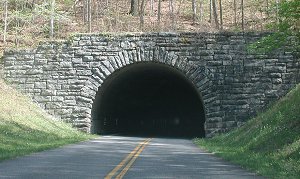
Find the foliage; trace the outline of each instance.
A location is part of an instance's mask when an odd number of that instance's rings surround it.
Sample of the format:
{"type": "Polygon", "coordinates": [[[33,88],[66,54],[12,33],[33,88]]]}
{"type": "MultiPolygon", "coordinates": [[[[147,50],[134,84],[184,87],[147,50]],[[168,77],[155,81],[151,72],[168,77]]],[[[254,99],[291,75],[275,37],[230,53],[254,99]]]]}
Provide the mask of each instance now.
{"type": "Polygon", "coordinates": [[[30,153],[52,148],[92,138],[94,136],[82,133],[74,129],[69,125],[59,121],[55,121],[38,107],[29,101],[29,99],[21,95],[9,87],[0,79],[0,155],[0,161],[18,156],[24,155],[30,153]]]}
{"type": "MultiPolygon", "coordinates": [[[[250,45],[250,50],[254,51],[263,52],[270,52],[283,46],[288,46],[294,51],[300,51],[300,20],[299,22],[300,16],[300,0],[292,0],[290,1],[285,1],[281,2],[278,6],[274,5],[273,11],[277,11],[278,15],[276,16],[273,15],[273,22],[269,24],[269,29],[274,30],[274,33],[267,36],[261,39],[255,43],[250,45]]],[[[276,14],[275,12],[270,14],[276,14]]]]}
{"type": "Polygon", "coordinates": [[[199,146],[211,151],[228,160],[232,161],[269,178],[298,178],[300,175],[300,122],[300,112],[299,108],[300,104],[300,83],[296,88],[291,91],[288,95],[275,104],[269,109],[248,122],[242,127],[231,132],[209,139],[196,139],[195,141],[199,146]]]}

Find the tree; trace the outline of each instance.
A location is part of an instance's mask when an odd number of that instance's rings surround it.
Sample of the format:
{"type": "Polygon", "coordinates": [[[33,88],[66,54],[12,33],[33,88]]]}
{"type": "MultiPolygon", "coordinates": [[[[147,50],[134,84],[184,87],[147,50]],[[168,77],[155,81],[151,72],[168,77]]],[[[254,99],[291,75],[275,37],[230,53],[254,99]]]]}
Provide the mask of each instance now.
{"type": "Polygon", "coordinates": [[[217,12],[216,3],[215,1],[217,0],[212,0],[212,7],[214,19],[216,28],[219,29],[220,25],[219,24],[217,12]]]}
{"type": "Polygon", "coordinates": [[[249,50],[257,52],[270,52],[283,46],[287,46],[293,51],[300,51],[300,21],[299,23],[300,15],[300,0],[293,0],[289,1],[283,1],[274,5],[276,6],[278,5],[278,15],[275,20],[278,18],[278,23],[271,23],[269,28],[275,32],[261,39],[255,43],[251,44],[249,50]]]}
{"type": "Polygon", "coordinates": [[[5,0],[4,3],[4,27],[3,36],[3,40],[4,44],[6,44],[6,40],[7,30],[7,26],[8,22],[7,24],[8,16],[8,0],[5,0]]]}
{"type": "Polygon", "coordinates": [[[51,4],[51,8],[50,23],[50,35],[49,35],[51,39],[54,37],[54,23],[55,9],[55,0],[52,0],[51,4]]]}
{"type": "Polygon", "coordinates": [[[145,4],[145,0],[142,0],[140,10],[141,8],[140,17],[140,29],[143,30],[144,26],[144,14],[145,4]]]}
{"type": "Polygon", "coordinates": [[[237,5],[236,0],[234,0],[233,2],[234,6],[233,4],[234,8],[234,25],[236,29],[237,27],[237,5]]]}
{"type": "MultiPolygon", "coordinates": [[[[279,5],[280,1],[278,0],[276,0],[276,19],[278,25],[279,23],[279,5]]],[[[300,13],[300,12],[299,11],[299,13],[300,13]]]]}
{"type": "Polygon", "coordinates": [[[88,6],[87,8],[88,3],[86,2],[89,0],[83,0],[83,15],[82,13],[83,17],[83,23],[86,24],[88,17],[88,6]]]}
{"type": "Polygon", "coordinates": [[[131,0],[131,5],[130,14],[134,16],[137,16],[138,14],[138,0],[131,0]]]}
{"type": "Polygon", "coordinates": [[[154,0],[150,0],[150,15],[153,16],[154,10],[154,0]]]}
{"type": "Polygon", "coordinates": [[[192,0],[192,4],[193,16],[193,24],[195,24],[197,19],[197,11],[196,0],[192,0]]]}
{"type": "Polygon", "coordinates": [[[212,8],[213,10],[212,5],[212,1],[214,0],[210,0],[209,3],[209,22],[212,23],[212,8]]]}
{"type": "Polygon", "coordinates": [[[176,29],[175,25],[175,21],[174,10],[173,0],[169,0],[170,11],[170,15],[172,23],[172,30],[175,30],[176,29]]]}
{"type": "Polygon", "coordinates": [[[91,33],[92,29],[92,10],[91,6],[92,6],[91,0],[88,0],[88,32],[91,33]]]}
{"type": "Polygon", "coordinates": [[[245,30],[244,23],[245,25],[244,20],[244,0],[241,0],[241,4],[242,18],[242,30],[243,32],[245,30]]]}
{"type": "Polygon", "coordinates": [[[204,2],[203,1],[205,0],[200,0],[199,9],[199,18],[201,23],[203,20],[204,12],[203,8],[203,4],[204,2]]]}
{"type": "Polygon", "coordinates": [[[158,16],[157,20],[158,22],[158,26],[160,26],[161,18],[161,0],[158,0],[158,16]]]}
{"type": "Polygon", "coordinates": [[[220,25],[221,31],[223,28],[223,18],[222,5],[222,0],[219,0],[220,16],[220,25]]]}

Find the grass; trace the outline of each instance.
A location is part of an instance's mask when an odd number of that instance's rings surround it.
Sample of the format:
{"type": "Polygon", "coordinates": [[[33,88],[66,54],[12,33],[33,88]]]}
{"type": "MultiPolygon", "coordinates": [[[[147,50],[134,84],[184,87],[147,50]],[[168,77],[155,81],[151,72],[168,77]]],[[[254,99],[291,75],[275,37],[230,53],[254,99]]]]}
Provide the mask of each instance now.
{"type": "Polygon", "coordinates": [[[226,134],[220,135],[210,139],[195,139],[194,142],[202,148],[208,150],[225,159],[241,165],[242,166],[269,178],[299,178],[300,174],[300,83],[284,97],[272,106],[265,112],[260,114],[255,118],[251,120],[242,127],[226,134]]]}
{"type": "Polygon", "coordinates": [[[30,153],[58,147],[67,144],[74,143],[96,137],[91,135],[80,132],[74,129],[68,124],[55,120],[48,115],[37,106],[31,102],[29,98],[25,97],[16,91],[9,87],[0,79],[0,151],[0,160],[10,159],[19,156],[25,155],[30,153]]]}

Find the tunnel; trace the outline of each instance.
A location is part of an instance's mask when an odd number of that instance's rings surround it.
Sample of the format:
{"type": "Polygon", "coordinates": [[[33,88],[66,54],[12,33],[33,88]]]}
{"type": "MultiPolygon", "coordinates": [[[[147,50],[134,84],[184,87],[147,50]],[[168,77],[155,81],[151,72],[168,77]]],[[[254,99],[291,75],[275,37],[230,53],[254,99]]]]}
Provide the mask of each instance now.
{"type": "Polygon", "coordinates": [[[99,88],[93,103],[92,114],[92,123],[91,132],[98,134],[112,134],[138,136],[169,137],[205,137],[204,122],[205,124],[205,115],[203,103],[200,94],[192,82],[180,71],[167,65],[153,62],[145,62],[128,65],[114,72],[107,78],[99,88]]]}

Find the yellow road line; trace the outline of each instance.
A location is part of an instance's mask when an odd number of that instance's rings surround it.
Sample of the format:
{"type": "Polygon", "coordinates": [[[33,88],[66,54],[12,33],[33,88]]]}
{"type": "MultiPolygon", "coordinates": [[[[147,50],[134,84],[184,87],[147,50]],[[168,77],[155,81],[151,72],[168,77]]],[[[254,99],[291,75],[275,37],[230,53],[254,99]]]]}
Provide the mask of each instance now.
{"type": "Polygon", "coordinates": [[[126,156],[127,157],[123,159],[110,173],[105,176],[105,179],[110,179],[115,175],[117,171],[121,169],[132,157],[136,154],[143,145],[149,141],[149,139],[144,140],[143,142],[139,143],[139,144],[131,153],[126,156]]]}
{"type": "Polygon", "coordinates": [[[121,174],[117,175],[116,179],[122,179],[127,172],[135,161],[140,154],[144,149],[146,146],[152,139],[148,139],[148,141],[146,141],[136,154],[134,156],[126,166],[120,173],[121,174]]]}

